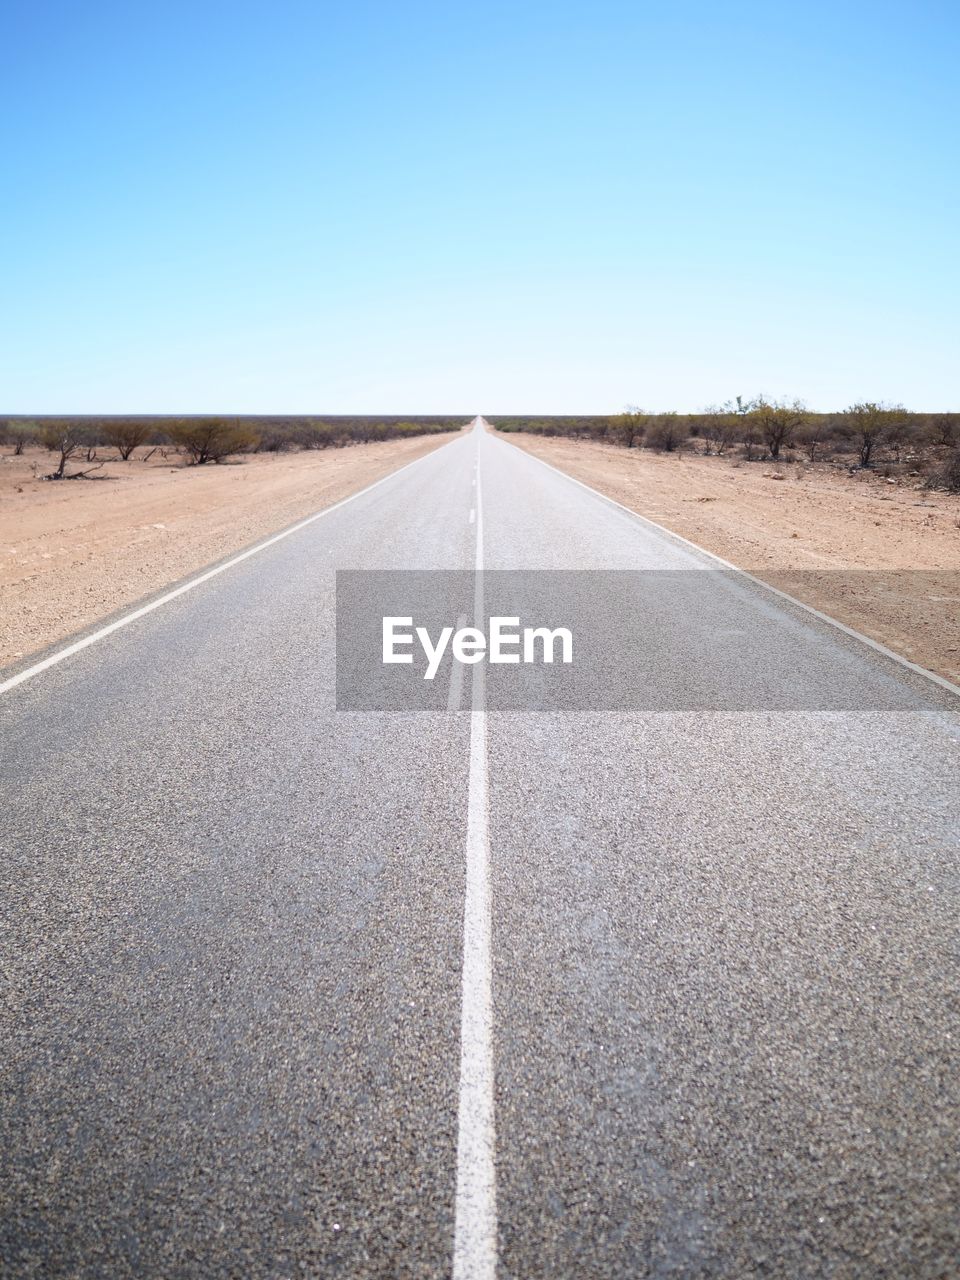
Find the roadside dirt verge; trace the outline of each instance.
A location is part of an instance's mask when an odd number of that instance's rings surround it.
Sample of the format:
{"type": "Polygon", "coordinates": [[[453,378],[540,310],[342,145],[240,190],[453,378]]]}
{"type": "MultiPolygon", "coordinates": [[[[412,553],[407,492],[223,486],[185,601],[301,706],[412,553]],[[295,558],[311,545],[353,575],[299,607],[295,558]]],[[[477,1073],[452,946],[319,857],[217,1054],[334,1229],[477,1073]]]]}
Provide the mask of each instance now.
{"type": "Polygon", "coordinates": [[[751,463],[687,454],[661,454],[587,442],[509,434],[501,437],[650,519],[866,635],[921,666],[960,684],[960,499],[861,473],[853,476],[798,464],[751,463]]]}
{"type": "Polygon", "coordinates": [[[20,456],[0,455],[0,665],[16,661],[86,627],[106,615],[316,511],[329,506],[454,438],[451,433],[311,452],[254,455],[224,464],[187,467],[177,458],[109,462],[94,479],[52,482],[37,478],[51,469],[51,454],[35,448],[20,456]]]}

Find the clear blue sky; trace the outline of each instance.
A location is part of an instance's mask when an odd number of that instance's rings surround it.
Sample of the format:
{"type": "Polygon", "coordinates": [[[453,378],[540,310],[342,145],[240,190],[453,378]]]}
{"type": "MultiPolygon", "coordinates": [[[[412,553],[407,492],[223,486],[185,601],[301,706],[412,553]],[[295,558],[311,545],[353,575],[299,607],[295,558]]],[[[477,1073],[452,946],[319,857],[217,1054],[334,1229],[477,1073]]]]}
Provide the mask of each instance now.
{"type": "Polygon", "coordinates": [[[960,6],[949,2],[634,2],[352,0],[348,3],[53,3],[7,0],[0,11],[2,199],[0,203],[0,412],[611,412],[627,403],[690,411],[737,394],[796,395],[825,410],[862,398],[896,400],[918,409],[960,408],[960,76],[960,6]]]}

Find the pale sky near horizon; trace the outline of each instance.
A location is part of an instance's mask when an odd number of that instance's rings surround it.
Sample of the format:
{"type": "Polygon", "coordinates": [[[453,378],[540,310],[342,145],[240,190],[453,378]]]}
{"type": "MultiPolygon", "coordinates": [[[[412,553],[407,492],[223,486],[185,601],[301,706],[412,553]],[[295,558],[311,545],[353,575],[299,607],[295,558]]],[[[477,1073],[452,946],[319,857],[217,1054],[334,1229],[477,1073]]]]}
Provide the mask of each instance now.
{"type": "Polygon", "coordinates": [[[608,413],[634,402],[649,410],[695,410],[738,394],[798,397],[824,411],[864,398],[904,403],[915,410],[958,409],[960,8],[954,3],[586,2],[245,3],[77,4],[8,0],[0,15],[3,198],[0,204],[0,412],[608,413]]]}

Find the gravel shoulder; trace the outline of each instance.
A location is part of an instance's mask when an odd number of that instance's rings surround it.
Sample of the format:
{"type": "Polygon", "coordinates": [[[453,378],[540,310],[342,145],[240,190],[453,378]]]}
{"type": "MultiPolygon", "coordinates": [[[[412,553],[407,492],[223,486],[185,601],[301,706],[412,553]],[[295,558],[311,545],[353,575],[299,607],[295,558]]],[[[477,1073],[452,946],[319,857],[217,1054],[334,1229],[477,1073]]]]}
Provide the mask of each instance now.
{"type": "Polygon", "coordinates": [[[218,466],[188,467],[179,460],[154,455],[149,461],[109,462],[93,479],[54,483],[38,478],[50,469],[50,453],[29,449],[23,456],[0,455],[0,665],[17,661],[96,622],[102,617],[359,490],[454,438],[451,433],[312,452],[255,455],[218,466]]]}
{"type": "Polygon", "coordinates": [[[894,650],[919,665],[960,684],[960,500],[947,494],[930,493],[907,483],[888,484],[883,477],[794,464],[748,463],[733,459],[631,450],[601,444],[509,434],[504,439],[650,519],[894,650]]]}

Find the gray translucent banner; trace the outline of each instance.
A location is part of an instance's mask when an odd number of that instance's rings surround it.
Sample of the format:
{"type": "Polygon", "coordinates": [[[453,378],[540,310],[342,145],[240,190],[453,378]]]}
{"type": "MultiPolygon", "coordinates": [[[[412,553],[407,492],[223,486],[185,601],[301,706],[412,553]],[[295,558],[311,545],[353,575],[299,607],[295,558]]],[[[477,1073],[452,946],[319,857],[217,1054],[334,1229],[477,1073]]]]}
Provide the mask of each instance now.
{"type": "MultiPolygon", "coordinates": [[[[833,711],[916,710],[931,704],[951,704],[951,695],[733,571],[341,571],[337,573],[337,709],[350,711],[470,710],[479,697],[488,711],[833,711]],[[500,656],[514,654],[523,659],[525,630],[543,629],[561,634],[552,638],[553,662],[545,662],[542,630],[525,649],[533,662],[491,662],[492,618],[500,622],[500,656]],[[477,653],[478,637],[463,634],[463,628],[476,627],[489,642],[482,662],[469,664],[454,657],[454,638],[460,632],[460,654],[477,653]],[[411,662],[384,662],[385,619],[410,620],[390,623],[392,654],[410,656],[411,662]],[[440,655],[441,634],[447,629],[447,644],[440,655]],[[434,678],[427,678],[433,652],[434,678]]],[[[899,594],[906,600],[929,599],[947,630],[943,649],[960,646],[960,573],[784,573],[776,585],[800,598],[899,594]]]]}

